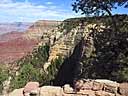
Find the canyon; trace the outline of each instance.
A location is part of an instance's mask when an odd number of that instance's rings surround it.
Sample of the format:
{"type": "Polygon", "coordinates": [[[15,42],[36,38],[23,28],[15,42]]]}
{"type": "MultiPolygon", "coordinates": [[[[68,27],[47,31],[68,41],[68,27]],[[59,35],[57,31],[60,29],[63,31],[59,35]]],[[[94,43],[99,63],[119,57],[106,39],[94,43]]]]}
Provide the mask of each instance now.
{"type": "Polygon", "coordinates": [[[45,31],[45,34],[48,30],[52,30],[53,28],[54,27],[59,24],[57,21],[39,20],[41,21],[38,21],[34,24],[21,23],[7,24],[0,24],[0,34],[1,32],[0,39],[0,64],[6,64],[11,63],[17,60],[18,60],[24,56],[25,56],[29,53],[32,52],[33,48],[40,42],[41,37],[45,31]],[[3,33],[5,34],[2,34],[3,33]]]}
{"type": "MultiPolygon", "coordinates": [[[[116,32],[114,30],[112,24],[111,18],[107,16],[101,17],[91,17],[73,18],[67,19],[63,21],[54,21],[40,20],[36,22],[25,31],[27,32],[17,33],[14,32],[5,34],[0,38],[5,37],[9,39],[2,39],[1,44],[4,50],[3,52],[7,51],[7,55],[4,58],[9,55],[9,51],[13,54],[15,50],[20,56],[17,55],[13,58],[7,69],[0,72],[5,74],[6,78],[2,79],[3,83],[1,83],[2,88],[5,93],[12,92],[16,92],[18,90],[22,91],[25,85],[29,82],[35,82],[33,81],[39,82],[39,86],[49,89],[45,91],[43,88],[43,92],[47,94],[48,91],[51,94],[51,90],[55,88],[54,86],[60,86],[59,89],[64,91],[63,87],[65,84],[69,84],[68,87],[71,86],[69,89],[74,90],[75,86],[74,85],[77,81],[81,80],[81,78],[94,80],[97,79],[103,80],[105,79],[115,81],[117,85],[121,84],[125,81],[127,85],[128,79],[127,74],[128,70],[127,63],[128,58],[127,57],[128,49],[127,51],[128,43],[128,36],[127,32],[128,28],[128,15],[116,15],[113,17],[118,23],[117,27],[121,28],[116,32]],[[12,46],[18,46],[17,49],[18,50],[11,48],[12,46]],[[4,82],[8,82],[7,86],[4,82]],[[7,45],[9,49],[6,48],[7,45]]],[[[93,91],[94,86],[90,91],[96,95],[86,94],[86,92],[78,95],[71,92],[71,94],[62,94],[57,96],[71,96],[75,95],[94,96],[115,96],[115,94],[107,93],[102,90],[98,91],[98,93],[93,91]]],[[[3,60],[7,62],[10,62],[9,60],[3,60]]],[[[3,54],[1,50],[1,54],[3,54]]],[[[127,90],[127,88],[124,89],[127,90]]],[[[55,95],[56,96],[56,90],[55,95]]],[[[128,95],[123,95],[126,96],[128,95]]]]}

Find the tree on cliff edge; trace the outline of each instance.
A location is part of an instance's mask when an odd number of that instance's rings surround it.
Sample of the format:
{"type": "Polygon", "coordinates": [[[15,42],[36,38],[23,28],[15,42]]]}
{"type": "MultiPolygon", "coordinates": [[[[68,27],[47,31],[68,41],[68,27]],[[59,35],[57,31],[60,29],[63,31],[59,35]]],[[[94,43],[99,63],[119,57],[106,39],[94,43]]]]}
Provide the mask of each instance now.
{"type": "Polygon", "coordinates": [[[76,13],[80,12],[81,14],[85,14],[87,17],[88,15],[95,16],[99,16],[104,15],[106,14],[110,16],[111,18],[112,23],[111,23],[113,28],[115,32],[118,31],[119,31],[119,30],[116,24],[116,20],[114,20],[114,19],[111,12],[113,8],[114,9],[118,9],[116,8],[121,7],[128,8],[128,0],[74,0],[74,3],[72,4],[73,8],[73,11],[77,12],[76,13]]]}
{"type": "Polygon", "coordinates": [[[75,0],[76,1],[72,4],[73,8],[73,11],[77,12],[76,13],[80,11],[81,11],[82,14],[89,15],[99,15],[97,16],[101,15],[106,14],[106,13],[111,16],[112,16],[112,12],[111,14],[112,9],[116,9],[117,7],[121,7],[128,8],[128,0],[75,0]]]}

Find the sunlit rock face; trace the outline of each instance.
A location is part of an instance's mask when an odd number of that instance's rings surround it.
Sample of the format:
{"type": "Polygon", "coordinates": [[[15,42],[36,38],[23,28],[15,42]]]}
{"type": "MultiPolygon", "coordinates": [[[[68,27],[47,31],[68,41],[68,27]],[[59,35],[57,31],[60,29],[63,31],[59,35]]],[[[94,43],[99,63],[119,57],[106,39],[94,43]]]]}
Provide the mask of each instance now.
{"type": "MultiPolygon", "coordinates": [[[[62,87],[58,86],[46,86],[38,87],[38,82],[34,83],[36,82],[28,82],[24,88],[14,90],[14,91],[9,94],[9,96],[23,96],[24,93],[24,96],[34,96],[32,95],[37,96],[127,96],[127,94],[120,94],[117,89],[121,87],[118,85],[122,85],[121,86],[123,85],[116,82],[108,80],[101,79],[99,80],[89,80],[85,79],[83,80],[79,80],[75,83],[78,85],[73,88],[68,84],[66,84],[62,87]],[[78,90],[76,90],[74,89],[80,85],[82,86],[78,88],[80,89],[78,90]],[[23,91],[27,89],[28,90],[29,88],[29,92],[25,92],[23,91]],[[90,83],[92,88],[90,90],[90,83]],[[81,81],[83,82],[80,82],[81,81]],[[37,87],[34,87],[35,86],[37,87]],[[95,89],[97,90],[94,90],[95,89]]],[[[126,88],[125,90],[127,90],[126,88]]]]}
{"type": "Polygon", "coordinates": [[[59,24],[60,24],[60,21],[51,21],[45,20],[41,20],[39,21],[38,21],[32,25],[31,23],[31,26],[27,29],[25,29],[29,26],[26,24],[26,25],[21,23],[17,23],[12,25],[7,24],[3,25],[0,24],[0,32],[2,32],[0,36],[0,64],[11,63],[21,58],[31,52],[32,52],[33,48],[40,42],[42,35],[46,34],[59,24]],[[3,32],[4,30],[4,34],[2,34],[3,32]],[[14,30],[11,32],[9,31],[14,30]],[[26,32],[23,32],[24,31],[26,32]]]}
{"type": "Polygon", "coordinates": [[[51,35],[51,31],[58,25],[62,22],[60,21],[56,21],[44,20],[40,20],[38,21],[31,26],[27,31],[25,35],[27,38],[39,38],[44,35],[48,34],[51,35]]]}
{"type": "Polygon", "coordinates": [[[38,42],[38,41],[33,39],[29,40],[25,38],[23,38],[23,34],[25,33],[19,33],[15,32],[17,33],[9,33],[5,35],[2,35],[2,37],[6,39],[5,40],[3,39],[0,41],[0,63],[10,63],[18,59],[19,59],[24,56],[29,52],[31,52],[33,48],[38,42]]]}

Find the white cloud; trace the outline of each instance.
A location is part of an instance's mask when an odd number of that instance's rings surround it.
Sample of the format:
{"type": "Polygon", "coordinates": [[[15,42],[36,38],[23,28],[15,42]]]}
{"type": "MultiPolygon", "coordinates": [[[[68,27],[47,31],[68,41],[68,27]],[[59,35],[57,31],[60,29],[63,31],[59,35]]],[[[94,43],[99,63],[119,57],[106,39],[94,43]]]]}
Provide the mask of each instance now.
{"type": "Polygon", "coordinates": [[[47,5],[52,5],[54,3],[52,2],[46,2],[47,5]]]}
{"type": "Polygon", "coordinates": [[[36,5],[30,2],[27,1],[29,0],[25,0],[25,2],[14,2],[11,0],[2,0],[4,1],[0,1],[0,21],[3,22],[13,22],[18,21],[22,22],[20,21],[31,22],[35,22],[36,20],[43,19],[50,19],[63,20],[63,19],[75,16],[77,14],[72,13],[72,11],[66,10],[65,10],[62,8],[53,4],[52,2],[47,2],[46,1],[47,5],[43,4],[45,5],[36,5]]]}
{"type": "Polygon", "coordinates": [[[0,4],[5,4],[14,2],[11,0],[0,0],[0,4]]]}

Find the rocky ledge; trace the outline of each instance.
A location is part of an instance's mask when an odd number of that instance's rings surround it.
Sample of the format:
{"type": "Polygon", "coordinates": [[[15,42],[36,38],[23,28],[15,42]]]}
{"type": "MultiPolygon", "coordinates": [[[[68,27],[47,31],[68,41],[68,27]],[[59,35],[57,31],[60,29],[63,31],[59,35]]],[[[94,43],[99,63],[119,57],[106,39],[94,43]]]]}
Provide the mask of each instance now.
{"type": "Polygon", "coordinates": [[[113,81],[100,79],[95,80],[91,80],[83,79],[81,80],[79,80],[74,83],[74,88],[73,88],[69,86],[71,85],[67,84],[62,87],[56,86],[47,86],[39,87],[39,83],[37,82],[28,82],[25,87],[20,89],[16,89],[12,92],[9,94],[4,96],[128,96],[128,83],[118,83],[113,81]]]}

